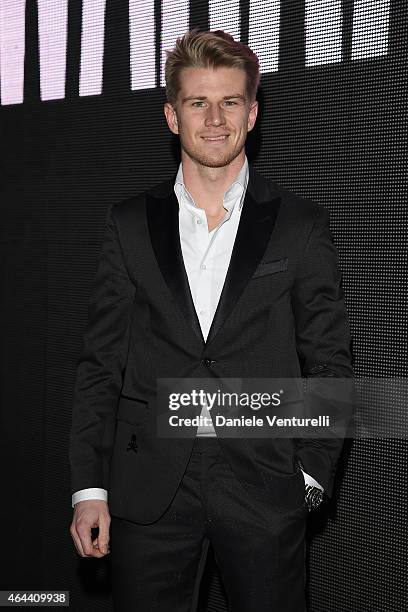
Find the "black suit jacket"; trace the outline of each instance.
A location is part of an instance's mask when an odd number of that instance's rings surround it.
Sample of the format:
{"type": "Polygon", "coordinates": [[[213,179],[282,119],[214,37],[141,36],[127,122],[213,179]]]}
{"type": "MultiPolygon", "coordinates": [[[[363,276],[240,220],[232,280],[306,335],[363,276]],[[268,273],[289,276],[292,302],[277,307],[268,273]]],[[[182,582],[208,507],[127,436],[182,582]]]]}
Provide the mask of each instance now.
{"type": "MultiPolygon", "coordinates": [[[[178,202],[173,189],[174,179],[163,182],[147,192],[112,205],[108,210],[103,243],[89,305],[89,319],[76,377],[70,447],[71,491],[98,486],[108,490],[110,514],[141,523],[153,522],[165,511],[180,484],[194,440],[161,438],[156,435],[156,379],[161,378],[213,377],[282,378],[318,376],[352,377],[349,325],[343,298],[337,254],[328,225],[328,212],[322,207],[292,193],[265,179],[250,165],[248,185],[232,255],[218,307],[206,342],[203,338],[189,289],[180,246],[178,223],[178,202]],[[133,438],[133,451],[127,448],[133,438]]],[[[278,511],[289,511],[303,504],[304,483],[299,464],[322,485],[331,497],[336,466],[342,446],[342,439],[244,439],[220,438],[224,453],[237,477],[245,486],[267,490],[278,511]]]]}

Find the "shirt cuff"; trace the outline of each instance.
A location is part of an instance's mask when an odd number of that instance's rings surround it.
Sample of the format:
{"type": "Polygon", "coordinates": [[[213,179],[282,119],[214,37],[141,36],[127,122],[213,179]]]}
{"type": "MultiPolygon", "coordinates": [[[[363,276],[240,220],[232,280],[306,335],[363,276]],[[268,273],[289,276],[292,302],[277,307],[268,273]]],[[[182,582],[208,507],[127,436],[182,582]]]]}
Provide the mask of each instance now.
{"type": "Polygon", "coordinates": [[[101,500],[107,502],[108,498],[108,494],[106,490],[101,488],[86,488],[75,492],[72,496],[72,506],[73,508],[77,502],[88,500],[101,500]]]}
{"type": "Polygon", "coordinates": [[[305,483],[305,485],[311,485],[318,488],[323,491],[324,491],[324,488],[311,476],[305,472],[304,472],[302,468],[301,468],[305,483]]]}

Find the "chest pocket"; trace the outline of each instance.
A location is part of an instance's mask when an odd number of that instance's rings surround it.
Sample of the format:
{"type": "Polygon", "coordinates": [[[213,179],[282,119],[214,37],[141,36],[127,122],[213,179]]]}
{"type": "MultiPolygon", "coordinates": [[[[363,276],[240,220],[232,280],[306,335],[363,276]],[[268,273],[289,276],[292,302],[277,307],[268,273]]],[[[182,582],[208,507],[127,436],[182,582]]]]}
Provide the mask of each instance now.
{"type": "Polygon", "coordinates": [[[267,275],[273,274],[287,270],[288,266],[288,257],[270,261],[262,262],[257,268],[251,278],[252,279],[267,275]]]}

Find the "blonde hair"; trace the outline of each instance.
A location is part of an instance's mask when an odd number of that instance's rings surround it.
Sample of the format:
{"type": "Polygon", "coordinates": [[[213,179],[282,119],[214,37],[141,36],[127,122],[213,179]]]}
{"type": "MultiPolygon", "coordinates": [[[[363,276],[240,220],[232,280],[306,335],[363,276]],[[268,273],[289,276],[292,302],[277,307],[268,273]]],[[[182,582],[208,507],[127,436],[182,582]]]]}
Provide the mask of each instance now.
{"type": "Polygon", "coordinates": [[[166,50],[165,76],[167,101],[175,106],[180,88],[180,73],[182,69],[193,67],[208,68],[229,67],[238,68],[246,72],[246,94],[251,102],[255,100],[260,78],[258,57],[248,46],[236,40],[229,34],[221,30],[212,32],[204,31],[194,28],[177,40],[173,50],[166,50]]]}

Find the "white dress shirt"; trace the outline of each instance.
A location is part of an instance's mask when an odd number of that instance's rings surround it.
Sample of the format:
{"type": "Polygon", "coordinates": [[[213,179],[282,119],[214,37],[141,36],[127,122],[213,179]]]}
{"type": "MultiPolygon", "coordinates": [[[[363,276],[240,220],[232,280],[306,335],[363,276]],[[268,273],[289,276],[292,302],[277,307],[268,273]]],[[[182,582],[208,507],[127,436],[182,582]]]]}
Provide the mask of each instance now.
{"type": "MultiPolygon", "coordinates": [[[[193,301],[204,339],[206,340],[215,314],[229,265],[237,231],[249,176],[247,157],[236,179],[224,194],[223,205],[225,212],[224,216],[217,226],[209,231],[205,209],[197,207],[190,193],[185,188],[181,163],[176,178],[174,188],[179,204],[179,226],[181,249],[193,301]]],[[[197,429],[197,436],[216,436],[207,406],[203,405],[201,415],[207,419],[201,419],[202,424],[209,421],[210,425],[200,425],[197,429]]]]}
{"type": "MultiPolygon", "coordinates": [[[[175,180],[174,189],[179,205],[179,229],[181,250],[192,297],[204,339],[207,338],[217,306],[228,269],[238,227],[243,203],[249,178],[249,170],[247,156],[236,179],[224,194],[223,203],[225,215],[217,226],[209,232],[206,211],[198,207],[185,187],[181,162],[175,180]]],[[[107,490],[99,488],[90,488],[75,492],[72,497],[72,504],[88,499],[101,499],[107,501],[107,490]]],[[[199,426],[196,436],[216,437],[212,424],[199,426]]],[[[323,489],[318,482],[302,470],[305,482],[323,489]]],[[[200,415],[209,417],[210,413],[204,404],[200,415]]],[[[201,420],[211,423],[211,418],[201,420]]]]}

